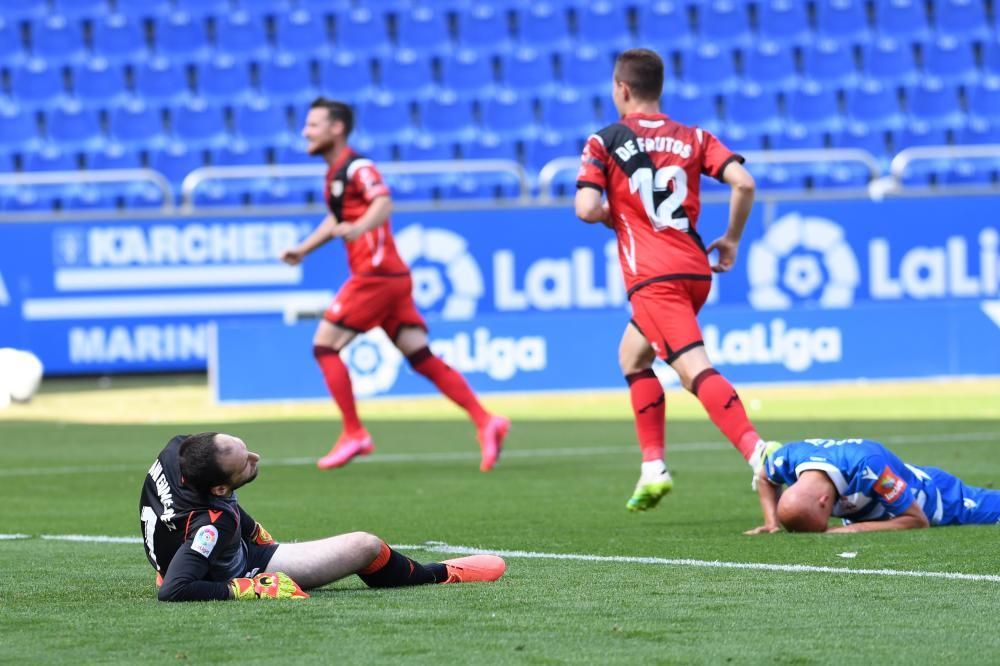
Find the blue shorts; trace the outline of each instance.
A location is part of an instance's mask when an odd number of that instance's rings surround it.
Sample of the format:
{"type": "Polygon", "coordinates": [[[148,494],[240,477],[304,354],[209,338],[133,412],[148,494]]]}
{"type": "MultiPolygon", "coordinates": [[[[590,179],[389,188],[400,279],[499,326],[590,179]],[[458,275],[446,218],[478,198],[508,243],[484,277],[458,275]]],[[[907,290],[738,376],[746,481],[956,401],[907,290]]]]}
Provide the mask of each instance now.
{"type": "Polygon", "coordinates": [[[968,485],[950,473],[931,467],[920,467],[931,476],[934,484],[941,495],[944,511],[939,525],[997,524],[1000,520],[1000,490],[987,489],[968,485]]]}

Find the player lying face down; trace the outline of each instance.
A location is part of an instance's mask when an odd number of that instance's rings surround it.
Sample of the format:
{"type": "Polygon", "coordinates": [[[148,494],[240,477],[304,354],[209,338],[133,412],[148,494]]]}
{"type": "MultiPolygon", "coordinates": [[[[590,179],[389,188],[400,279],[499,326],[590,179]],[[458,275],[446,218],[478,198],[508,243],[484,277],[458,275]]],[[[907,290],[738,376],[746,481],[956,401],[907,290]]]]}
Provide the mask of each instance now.
{"type": "Polygon", "coordinates": [[[995,524],[1000,520],[1000,491],[969,486],[953,475],[937,468],[907,464],[881,443],[865,439],[807,439],[782,445],[775,443],[765,452],[765,463],[758,474],[758,493],[765,523],[745,534],[777,533],[782,527],[791,532],[855,532],[909,529],[948,525],[995,524]],[[829,527],[830,516],[843,518],[843,525],[829,527]]]}

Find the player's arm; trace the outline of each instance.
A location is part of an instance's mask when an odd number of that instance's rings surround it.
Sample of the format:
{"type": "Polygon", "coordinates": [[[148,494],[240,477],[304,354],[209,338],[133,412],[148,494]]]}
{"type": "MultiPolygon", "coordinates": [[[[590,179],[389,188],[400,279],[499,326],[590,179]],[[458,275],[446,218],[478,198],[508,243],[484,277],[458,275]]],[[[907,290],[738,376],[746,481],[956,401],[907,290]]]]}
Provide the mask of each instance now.
{"type": "Polygon", "coordinates": [[[258,545],[267,545],[277,543],[267,530],[259,523],[241,506],[237,505],[240,513],[240,523],[241,535],[244,541],[254,543],[258,545]]]}
{"type": "Polygon", "coordinates": [[[714,250],[718,252],[718,260],[712,267],[713,272],[725,272],[730,270],[735,264],[739,244],[752,208],[755,194],[755,181],[747,169],[734,159],[724,166],[720,179],[731,187],[728,225],[725,234],[711,243],[706,250],[710,253],[714,250]]]}
{"type": "Polygon", "coordinates": [[[297,246],[285,250],[280,257],[282,261],[291,265],[297,265],[310,253],[332,239],[338,226],[338,221],[332,213],[328,213],[318,226],[297,246]]]}
{"type": "Polygon", "coordinates": [[[833,533],[848,533],[926,528],[930,526],[928,519],[917,503],[913,502],[905,512],[891,519],[876,521],[857,522],[829,529],[827,531],[833,533]]]}
{"type": "Polygon", "coordinates": [[[765,533],[774,533],[780,531],[780,526],[777,516],[777,507],[780,494],[780,486],[776,485],[767,475],[765,465],[758,471],[757,486],[758,496],[763,516],[764,524],[756,528],[743,532],[747,535],[753,535],[765,533]]]}
{"type": "Polygon", "coordinates": [[[363,215],[353,222],[343,225],[343,233],[337,234],[349,241],[355,240],[368,232],[378,228],[388,220],[393,208],[391,197],[387,193],[374,197],[363,215]]]}
{"type": "Polygon", "coordinates": [[[601,190],[594,187],[586,186],[582,186],[577,189],[575,197],[575,213],[578,218],[587,223],[601,223],[607,226],[610,222],[608,204],[602,200],[602,194],[601,190]]]}
{"type": "Polygon", "coordinates": [[[208,579],[212,558],[218,551],[220,542],[225,543],[236,529],[235,521],[229,514],[223,514],[213,523],[209,522],[207,515],[198,513],[187,528],[189,532],[187,540],[177,551],[172,559],[164,576],[163,583],[158,592],[158,598],[161,602],[227,600],[233,598],[228,581],[213,581],[208,579]]]}

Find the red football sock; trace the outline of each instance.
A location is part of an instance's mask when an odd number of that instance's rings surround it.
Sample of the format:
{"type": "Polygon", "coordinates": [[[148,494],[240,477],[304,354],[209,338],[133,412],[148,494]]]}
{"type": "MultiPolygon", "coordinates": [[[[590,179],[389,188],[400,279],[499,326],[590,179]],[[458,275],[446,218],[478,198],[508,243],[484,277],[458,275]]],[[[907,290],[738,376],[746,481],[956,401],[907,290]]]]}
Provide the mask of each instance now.
{"type": "Polygon", "coordinates": [[[427,346],[406,357],[414,370],[428,379],[447,397],[467,412],[477,428],[482,427],[490,419],[490,414],[482,407],[473,391],[463,376],[440,359],[434,355],[427,346]]]}
{"type": "Polygon", "coordinates": [[[729,382],[712,367],[699,373],[692,383],[691,391],[700,401],[714,424],[732,443],[746,460],[749,459],[759,438],[754,427],[748,418],[738,394],[729,382]]]}
{"type": "Polygon", "coordinates": [[[336,350],[330,347],[320,346],[314,346],[313,351],[324,377],[328,390],[341,411],[344,429],[345,433],[354,433],[364,428],[357,413],[352,386],[348,370],[336,350]]]}
{"type": "Polygon", "coordinates": [[[661,383],[651,368],[630,374],[625,377],[629,385],[631,401],[635,419],[635,425],[643,462],[663,459],[665,448],[665,396],[661,383]]]}

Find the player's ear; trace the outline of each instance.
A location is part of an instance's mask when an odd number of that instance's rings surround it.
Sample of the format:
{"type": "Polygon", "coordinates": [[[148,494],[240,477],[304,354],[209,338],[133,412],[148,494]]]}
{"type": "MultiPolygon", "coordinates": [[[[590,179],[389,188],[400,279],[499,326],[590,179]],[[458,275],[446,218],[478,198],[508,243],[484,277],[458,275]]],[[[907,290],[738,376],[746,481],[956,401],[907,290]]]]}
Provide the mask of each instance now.
{"type": "Polygon", "coordinates": [[[229,486],[220,484],[210,488],[210,494],[217,497],[225,497],[229,495],[231,491],[229,486]]]}

